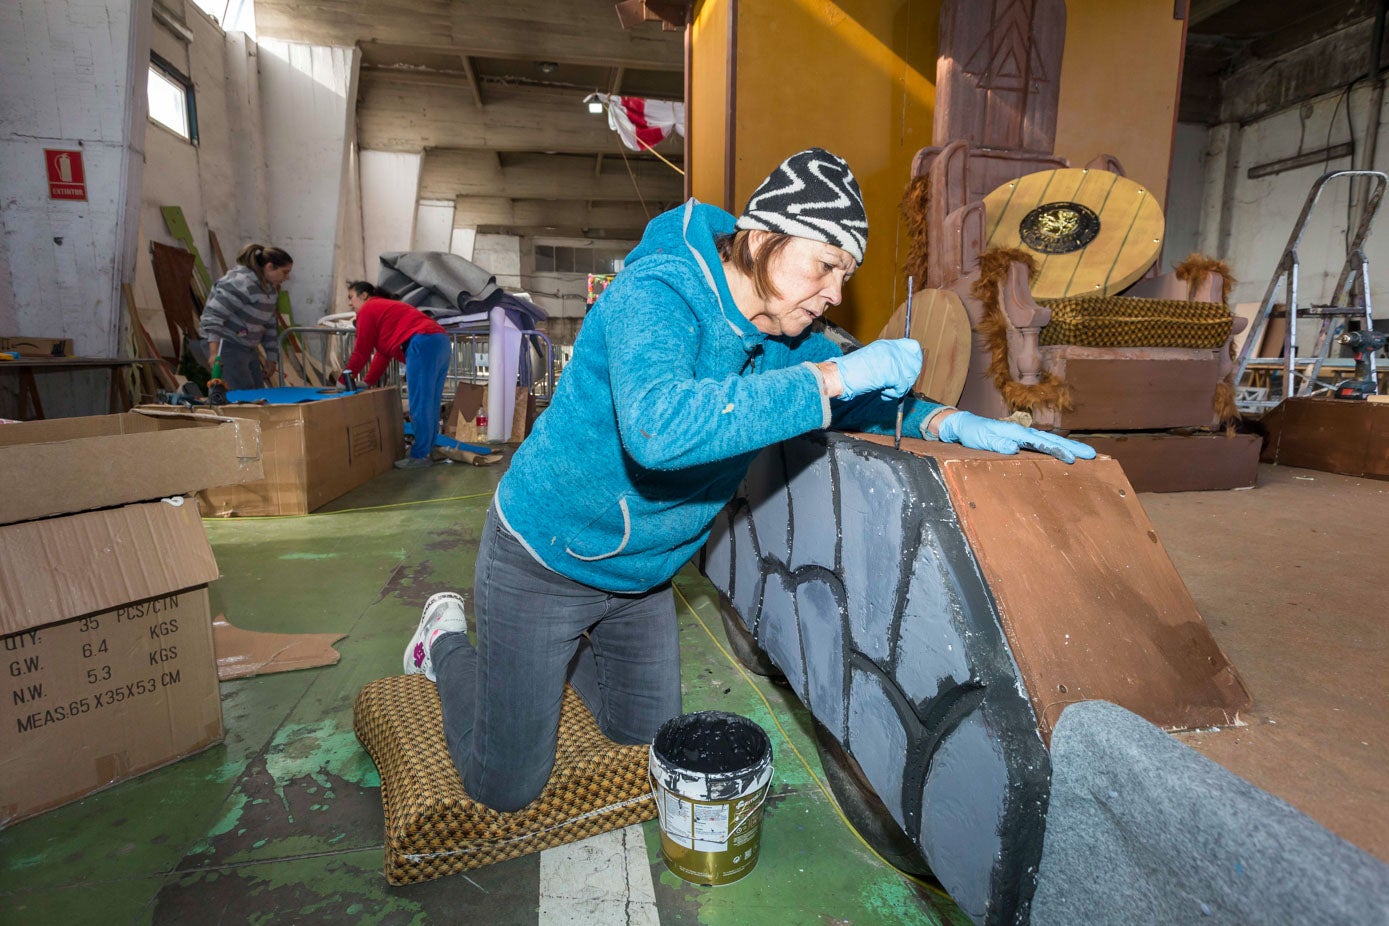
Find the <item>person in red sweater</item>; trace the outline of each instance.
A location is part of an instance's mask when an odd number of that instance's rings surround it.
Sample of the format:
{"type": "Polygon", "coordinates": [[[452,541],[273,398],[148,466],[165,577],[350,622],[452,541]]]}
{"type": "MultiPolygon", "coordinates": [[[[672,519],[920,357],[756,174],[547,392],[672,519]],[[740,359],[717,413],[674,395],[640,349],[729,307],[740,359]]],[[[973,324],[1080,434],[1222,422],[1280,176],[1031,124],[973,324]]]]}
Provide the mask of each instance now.
{"type": "Polygon", "coordinates": [[[395,467],[405,469],[430,465],[434,436],[438,433],[443,389],[451,355],[451,341],[443,328],[418,309],[406,303],[389,298],[372,284],[362,281],[348,282],[348,303],[357,314],[355,347],[343,370],[360,376],[365,366],[364,380],[368,386],[376,386],[393,359],[404,363],[410,417],[414,436],[408,456],[394,463],[395,467]]]}

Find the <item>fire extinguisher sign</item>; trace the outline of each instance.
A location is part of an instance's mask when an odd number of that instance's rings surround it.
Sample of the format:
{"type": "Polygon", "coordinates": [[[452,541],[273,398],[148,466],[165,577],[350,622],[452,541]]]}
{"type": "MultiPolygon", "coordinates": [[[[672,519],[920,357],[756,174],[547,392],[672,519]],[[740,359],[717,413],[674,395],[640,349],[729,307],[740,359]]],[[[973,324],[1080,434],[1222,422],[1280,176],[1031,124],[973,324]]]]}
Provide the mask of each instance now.
{"type": "Polygon", "coordinates": [[[82,201],[87,201],[87,189],[82,154],[81,150],[67,150],[45,149],[45,158],[51,199],[82,201]]]}

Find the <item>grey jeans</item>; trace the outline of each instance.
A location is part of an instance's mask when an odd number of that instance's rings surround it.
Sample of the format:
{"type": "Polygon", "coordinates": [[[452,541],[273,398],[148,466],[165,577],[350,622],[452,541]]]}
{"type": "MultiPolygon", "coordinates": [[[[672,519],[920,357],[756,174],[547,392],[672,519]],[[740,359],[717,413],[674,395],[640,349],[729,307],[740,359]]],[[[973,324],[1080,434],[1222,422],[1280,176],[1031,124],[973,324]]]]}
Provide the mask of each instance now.
{"type": "Polygon", "coordinates": [[[223,367],[222,376],[229,391],[257,389],[264,388],[266,384],[264,372],[256,347],[247,347],[229,338],[225,338],[221,340],[220,355],[223,367]]]}
{"type": "Polygon", "coordinates": [[[669,582],[642,594],[615,594],[574,582],[541,565],[504,526],[494,507],[487,514],[477,560],[474,593],[477,647],[462,633],[444,634],[434,643],[432,653],[448,748],[469,796],[500,812],[522,809],[541,793],[554,764],[561,699],[566,680],[572,684],[610,740],[627,744],[650,743],[662,722],[681,713],[678,637],[673,596],[669,582]]]}

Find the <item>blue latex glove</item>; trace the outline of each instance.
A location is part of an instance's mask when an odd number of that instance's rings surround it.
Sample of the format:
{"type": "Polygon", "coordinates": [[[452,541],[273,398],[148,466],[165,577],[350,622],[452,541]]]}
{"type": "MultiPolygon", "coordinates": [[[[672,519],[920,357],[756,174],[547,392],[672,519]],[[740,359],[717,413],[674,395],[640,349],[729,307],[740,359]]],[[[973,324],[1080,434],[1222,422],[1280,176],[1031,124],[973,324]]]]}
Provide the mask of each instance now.
{"type": "Polygon", "coordinates": [[[915,384],[923,363],[922,349],[916,339],[895,339],[877,340],[845,356],[830,359],[838,368],[844,391],[838,398],[849,399],[870,392],[880,392],[882,399],[895,400],[907,394],[915,384]]]}
{"type": "Polygon", "coordinates": [[[959,410],[942,418],[939,427],[939,436],[942,441],[958,443],[969,448],[1007,454],[1015,454],[1024,449],[1046,453],[1068,464],[1073,463],[1075,459],[1093,459],[1097,453],[1089,445],[1022,426],[1017,423],[982,417],[959,410]]]}

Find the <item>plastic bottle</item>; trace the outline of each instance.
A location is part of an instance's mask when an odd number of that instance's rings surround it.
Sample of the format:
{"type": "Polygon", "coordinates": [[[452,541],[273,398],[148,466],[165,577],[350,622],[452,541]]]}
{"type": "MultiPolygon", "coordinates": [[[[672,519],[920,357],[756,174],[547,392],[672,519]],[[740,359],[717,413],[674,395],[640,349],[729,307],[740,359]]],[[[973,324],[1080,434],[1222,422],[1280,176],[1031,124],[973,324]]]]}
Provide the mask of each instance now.
{"type": "Polygon", "coordinates": [[[485,432],[488,426],[488,419],[484,408],[479,407],[475,420],[476,427],[481,431],[485,432]]]}

